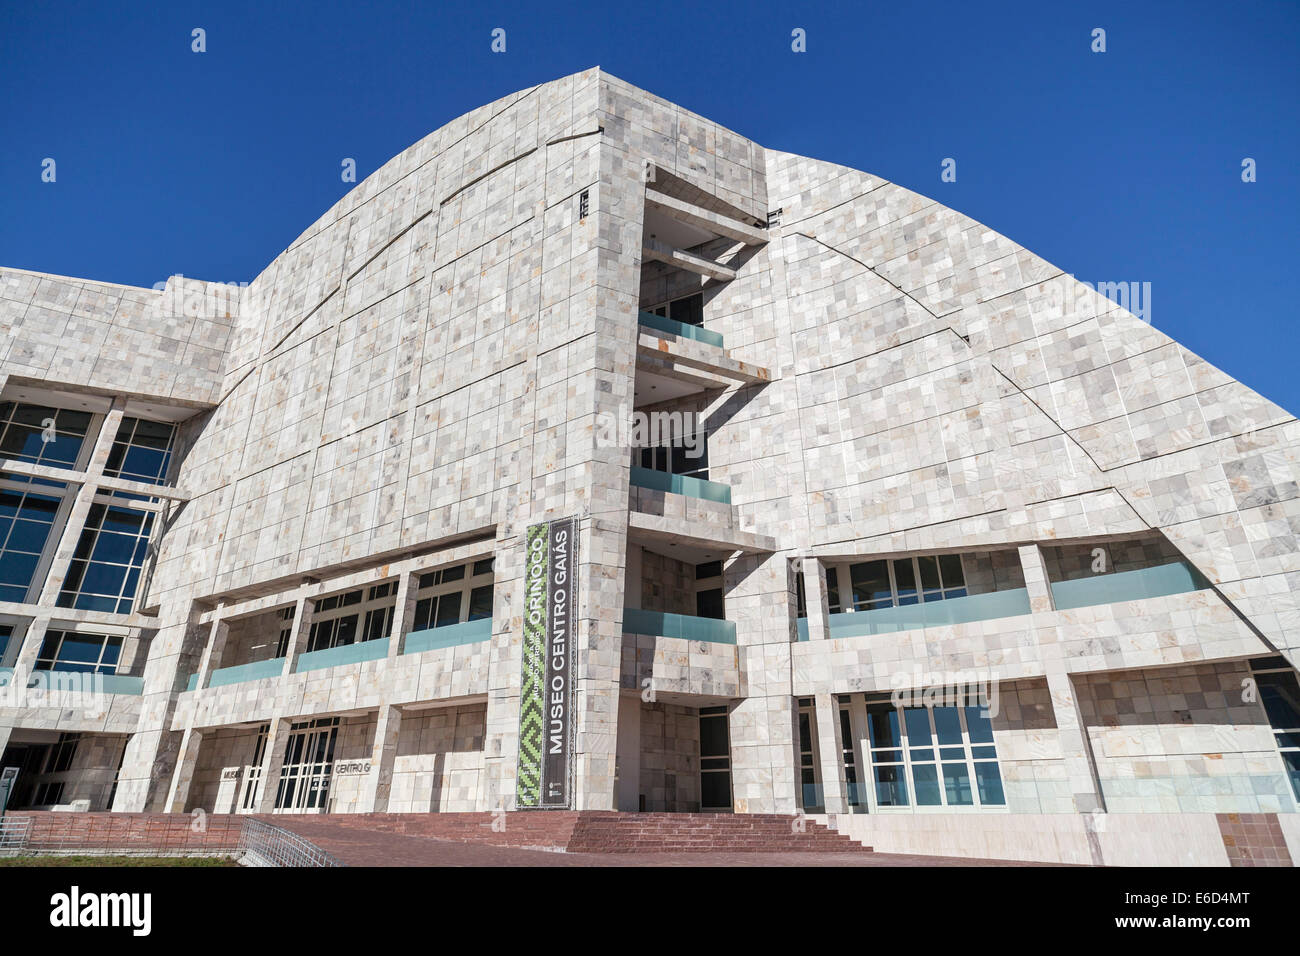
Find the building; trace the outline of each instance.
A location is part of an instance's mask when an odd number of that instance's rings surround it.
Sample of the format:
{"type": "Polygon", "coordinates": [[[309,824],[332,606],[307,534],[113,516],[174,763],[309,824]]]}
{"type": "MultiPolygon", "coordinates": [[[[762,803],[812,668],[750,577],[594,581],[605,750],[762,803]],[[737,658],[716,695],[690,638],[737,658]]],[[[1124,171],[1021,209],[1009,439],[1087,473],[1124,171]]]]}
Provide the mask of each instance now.
{"type": "Polygon", "coordinates": [[[433,131],[351,190],[245,288],[174,277],[157,290],[0,270],[0,572],[3,764],[20,767],[11,805],[134,810],[423,812],[557,806],[585,809],[825,813],[882,849],[1068,858],[1091,847],[1153,863],[1211,860],[1234,813],[1255,815],[1280,848],[1300,846],[1300,467],[1298,421],[1092,288],[970,218],[867,173],[771,150],[595,69],[503,97],[433,131]]]}

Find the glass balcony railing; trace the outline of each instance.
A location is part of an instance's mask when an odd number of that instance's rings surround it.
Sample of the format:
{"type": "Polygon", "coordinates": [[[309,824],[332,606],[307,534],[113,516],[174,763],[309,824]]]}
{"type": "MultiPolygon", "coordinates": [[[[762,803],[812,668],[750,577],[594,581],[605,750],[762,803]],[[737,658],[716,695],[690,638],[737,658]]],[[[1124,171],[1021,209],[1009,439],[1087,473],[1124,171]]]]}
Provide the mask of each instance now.
{"type": "Polygon", "coordinates": [[[186,686],[186,691],[194,691],[197,687],[198,673],[192,673],[189,677],[186,686]]]}
{"type": "Polygon", "coordinates": [[[802,793],[802,808],[809,812],[824,812],[824,792],[821,784],[811,783],[802,783],[801,787],[802,793]]]}
{"type": "Polygon", "coordinates": [[[286,658],[281,657],[212,670],[208,687],[213,688],[243,682],[281,676],[286,658]]]}
{"type": "Polygon", "coordinates": [[[721,348],[723,344],[723,338],[721,334],[696,326],[642,311],[638,315],[638,320],[640,324],[656,331],[694,340],[721,348]]]}
{"type": "Polygon", "coordinates": [[[384,638],[339,646],[300,654],[294,668],[294,672],[298,673],[383,659],[387,656],[389,645],[389,638],[384,638]]]}
{"type": "Polygon", "coordinates": [[[1051,589],[1056,610],[1061,610],[1159,597],[1204,589],[1210,586],[1207,580],[1193,567],[1185,562],[1179,561],[1153,567],[1129,571],[1104,573],[1077,579],[1051,583],[1051,589]]]}
{"type": "MultiPolygon", "coordinates": [[[[818,783],[814,784],[801,783],[803,809],[808,812],[825,812],[825,790],[823,784],[818,783]]],[[[866,790],[854,781],[846,781],[846,800],[848,807],[848,812],[867,812],[866,790]]]]}
{"type": "Polygon", "coordinates": [[[138,696],[143,695],[144,682],[142,676],[119,675],[102,675],[104,692],[115,694],[138,696]]]}
{"type": "Polygon", "coordinates": [[[697,478],[663,472],[634,465],[631,469],[630,482],[638,487],[682,495],[727,504],[731,504],[731,490],[729,486],[719,483],[697,478]]]}
{"type": "Polygon", "coordinates": [[[644,634],[713,643],[736,644],[736,627],[734,622],[721,619],[708,618],[631,608],[624,608],[623,633],[644,634]]]}
{"type": "MultiPolygon", "coordinates": [[[[829,614],[829,638],[834,639],[868,636],[923,628],[953,625],[1030,614],[1029,596],[1025,589],[1012,589],[911,605],[829,614]]],[[[798,626],[799,640],[808,640],[806,619],[801,619],[798,626]]]]}
{"type": "Polygon", "coordinates": [[[490,639],[492,632],[492,618],[484,618],[478,620],[432,628],[407,634],[402,651],[403,654],[419,653],[430,650],[477,643],[490,639]]]}
{"type": "MultiPolygon", "coordinates": [[[[143,678],[139,676],[94,673],[62,670],[35,670],[28,676],[28,687],[57,692],[72,690],[88,693],[101,693],[141,696],[143,692],[143,678]]],[[[0,688],[12,682],[13,669],[0,669],[0,688]]]]}

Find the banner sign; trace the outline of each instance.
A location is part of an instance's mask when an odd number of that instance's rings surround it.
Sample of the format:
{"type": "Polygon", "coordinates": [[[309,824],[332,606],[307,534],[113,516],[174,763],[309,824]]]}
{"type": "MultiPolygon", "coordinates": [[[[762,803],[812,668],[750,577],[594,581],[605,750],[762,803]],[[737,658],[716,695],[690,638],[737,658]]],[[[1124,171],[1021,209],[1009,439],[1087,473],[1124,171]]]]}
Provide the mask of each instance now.
{"type": "Polygon", "coordinates": [[[577,537],[578,519],[568,518],[528,526],[526,535],[521,696],[516,807],[549,809],[570,808],[573,740],[572,640],[575,634],[577,537]]]}

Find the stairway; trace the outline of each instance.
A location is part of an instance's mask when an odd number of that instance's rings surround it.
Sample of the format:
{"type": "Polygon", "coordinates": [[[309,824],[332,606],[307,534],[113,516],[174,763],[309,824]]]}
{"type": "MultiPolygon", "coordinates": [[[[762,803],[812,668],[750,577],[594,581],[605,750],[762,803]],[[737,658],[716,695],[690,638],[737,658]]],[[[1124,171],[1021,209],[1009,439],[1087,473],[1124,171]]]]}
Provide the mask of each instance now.
{"type": "Polygon", "coordinates": [[[768,814],[684,813],[581,813],[567,847],[568,852],[602,853],[713,852],[871,852],[869,848],[834,830],[810,820],[789,815],[768,814]]]}
{"type": "MultiPolygon", "coordinates": [[[[870,848],[809,819],[777,814],[683,813],[624,813],[609,811],[529,811],[498,815],[487,813],[336,814],[298,818],[318,823],[327,822],[340,827],[399,833],[411,836],[505,847],[541,849],[577,853],[738,852],[870,852],[870,848]]],[[[292,831],[295,815],[276,815],[267,819],[292,831]]]]}

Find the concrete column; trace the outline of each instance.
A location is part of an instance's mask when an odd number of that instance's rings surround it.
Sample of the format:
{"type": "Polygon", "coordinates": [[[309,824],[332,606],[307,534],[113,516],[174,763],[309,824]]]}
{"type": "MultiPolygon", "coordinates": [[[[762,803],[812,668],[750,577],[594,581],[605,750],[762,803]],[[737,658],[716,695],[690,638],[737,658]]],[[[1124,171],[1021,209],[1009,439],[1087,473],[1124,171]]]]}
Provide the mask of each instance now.
{"type": "Polygon", "coordinates": [[[489,668],[488,696],[485,720],[484,755],[484,771],[480,776],[476,804],[477,810],[514,809],[515,803],[518,750],[518,728],[520,705],[520,661],[521,657],[520,626],[511,627],[512,614],[517,621],[522,611],[523,579],[523,535],[509,533],[499,527],[495,550],[494,577],[494,605],[489,668]]]}
{"type": "Polygon", "coordinates": [[[829,597],[826,570],[821,561],[815,558],[805,557],[799,562],[804,586],[807,627],[809,641],[815,641],[829,639],[829,597]]]}
{"type": "Polygon", "coordinates": [[[166,812],[182,813],[185,811],[202,743],[202,734],[192,728],[187,728],[183,733],[175,768],[166,803],[166,812]]]}
{"type": "Polygon", "coordinates": [[[207,688],[212,671],[218,668],[221,662],[229,632],[229,623],[222,619],[216,619],[211,624],[208,637],[200,661],[196,683],[196,690],[202,690],[207,688]]]}
{"type": "Polygon", "coordinates": [[[293,674],[293,669],[299,655],[308,643],[315,606],[315,598],[300,597],[296,602],[294,621],[292,626],[281,677],[293,674]]]}
{"type": "Polygon", "coordinates": [[[269,814],[274,812],[279,780],[284,761],[285,749],[291,726],[290,719],[276,717],[271,721],[261,767],[261,790],[257,804],[257,814],[269,814]]]}
{"type": "Polygon", "coordinates": [[[413,628],[417,601],[418,580],[419,576],[415,571],[401,574],[396,595],[392,626],[387,657],[390,665],[400,654],[405,637],[413,628]]]}
{"type": "Polygon", "coordinates": [[[738,659],[749,695],[735,705],[730,716],[733,806],[737,812],[764,813],[794,813],[797,808],[798,781],[796,739],[796,712],[792,695],[790,627],[794,612],[794,580],[787,557],[777,554],[744,554],[730,562],[724,570],[728,618],[736,622],[738,659]]]}
{"type": "Polygon", "coordinates": [[[833,694],[821,693],[814,696],[814,706],[817,732],[818,754],[823,792],[824,808],[827,813],[848,813],[847,781],[843,762],[844,742],[842,736],[838,702],[833,694]]]}
{"type": "Polygon", "coordinates": [[[1047,679],[1067,773],[1076,810],[1081,813],[1104,812],[1105,806],[1096,770],[1095,761],[1078,698],[1070,676],[1064,672],[1048,673],[1047,679]]]}
{"type": "Polygon", "coordinates": [[[1049,580],[1041,549],[1035,542],[1028,545],[1020,546],[1018,550],[1030,603],[1031,613],[1050,612],[1054,607],[1049,580]]]}
{"type": "Polygon", "coordinates": [[[101,477],[117,433],[120,427],[126,402],[125,397],[114,398],[112,407],[105,417],[95,442],[86,471],[86,480],[78,490],[60,537],[37,604],[47,607],[55,606],[85,524],[94,497],[98,490],[97,478],[101,477]]]}
{"type": "Polygon", "coordinates": [[[30,621],[27,626],[14,665],[16,684],[21,677],[24,682],[18,686],[26,686],[26,678],[30,676],[49,628],[50,619],[47,615],[41,614],[30,621]]]}
{"type": "Polygon", "coordinates": [[[395,760],[403,715],[401,707],[386,705],[380,707],[371,760],[371,769],[362,797],[359,812],[387,812],[391,791],[395,760]]]}

